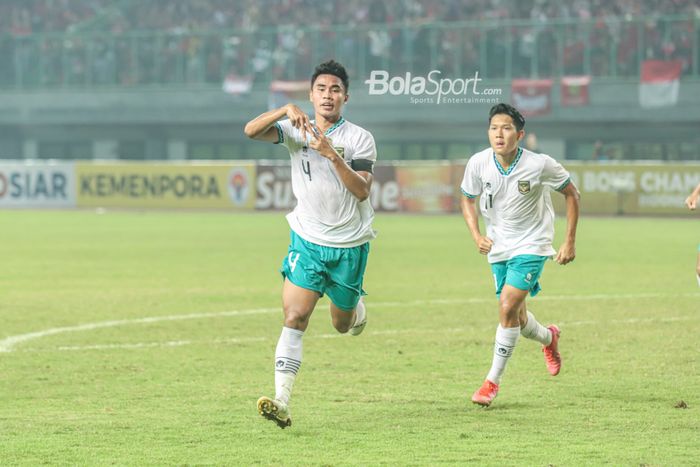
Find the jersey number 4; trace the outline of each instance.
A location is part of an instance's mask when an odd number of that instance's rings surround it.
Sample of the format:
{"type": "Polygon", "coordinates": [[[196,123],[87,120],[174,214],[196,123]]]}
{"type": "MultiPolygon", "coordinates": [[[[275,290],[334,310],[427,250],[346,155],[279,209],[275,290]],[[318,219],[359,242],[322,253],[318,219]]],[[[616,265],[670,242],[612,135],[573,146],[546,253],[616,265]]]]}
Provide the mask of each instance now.
{"type": "Polygon", "coordinates": [[[297,262],[299,259],[300,253],[296,253],[296,255],[294,258],[294,253],[290,252],[288,256],[288,262],[291,272],[294,272],[295,268],[296,268],[297,262]]]}
{"type": "Polygon", "coordinates": [[[311,181],[312,177],[311,178],[310,163],[308,160],[302,160],[304,159],[301,160],[302,170],[303,172],[308,175],[309,181],[311,181]]]}

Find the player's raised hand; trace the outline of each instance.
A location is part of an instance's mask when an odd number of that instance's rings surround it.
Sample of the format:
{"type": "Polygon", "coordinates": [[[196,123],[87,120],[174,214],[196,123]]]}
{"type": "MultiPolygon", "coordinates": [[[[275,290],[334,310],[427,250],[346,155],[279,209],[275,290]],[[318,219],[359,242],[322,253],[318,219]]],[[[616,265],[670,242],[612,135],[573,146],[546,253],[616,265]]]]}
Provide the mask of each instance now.
{"type": "Polygon", "coordinates": [[[481,255],[487,255],[490,251],[493,245],[493,240],[485,236],[481,236],[477,242],[477,246],[481,255]]]}
{"type": "Polygon", "coordinates": [[[698,197],[691,194],[691,195],[686,198],[685,203],[687,207],[691,210],[695,210],[697,206],[697,201],[698,197]]]}
{"type": "Polygon", "coordinates": [[[567,264],[571,262],[575,259],[576,254],[575,251],[575,245],[569,242],[564,242],[566,243],[562,244],[555,258],[555,260],[558,264],[563,265],[567,264]]]}
{"type": "Polygon", "coordinates": [[[316,150],[319,154],[328,159],[333,161],[333,157],[334,158],[339,156],[333,147],[331,140],[327,136],[322,133],[316,125],[312,125],[312,136],[309,145],[312,149],[316,150]]]}
{"type": "Polygon", "coordinates": [[[310,121],[308,115],[296,105],[291,103],[287,105],[287,112],[286,114],[293,126],[301,131],[303,140],[306,141],[307,132],[311,133],[312,129],[310,121]]]}

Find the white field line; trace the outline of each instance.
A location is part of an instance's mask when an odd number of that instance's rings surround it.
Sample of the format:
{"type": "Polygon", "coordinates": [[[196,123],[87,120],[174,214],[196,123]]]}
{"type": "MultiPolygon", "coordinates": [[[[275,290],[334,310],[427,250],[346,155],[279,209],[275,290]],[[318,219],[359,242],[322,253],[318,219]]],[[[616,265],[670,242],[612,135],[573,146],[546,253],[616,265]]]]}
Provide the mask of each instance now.
{"type": "Polygon", "coordinates": [[[16,345],[20,343],[53,335],[72,332],[88,331],[97,329],[136,324],[148,324],[157,322],[185,320],[248,315],[279,312],[279,308],[261,308],[257,309],[230,311],[209,313],[201,313],[180,315],[158,316],[134,319],[114,320],[63,327],[50,328],[45,330],[12,336],[0,340],[0,353],[5,352],[11,352],[16,345]]]}
{"type": "MultiPolygon", "coordinates": [[[[123,350],[133,349],[178,347],[192,345],[210,345],[222,344],[227,345],[266,341],[272,342],[275,337],[255,337],[200,340],[185,340],[158,342],[114,344],[100,344],[76,346],[60,346],[52,350],[65,351],[110,350],[116,349],[123,350]]],[[[466,332],[471,328],[460,327],[462,328],[436,329],[415,328],[409,329],[395,329],[371,331],[368,337],[379,336],[414,334],[454,334],[466,332]]],[[[618,320],[606,320],[605,324],[636,324],[685,321],[694,320],[694,316],[682,317],[642,318],[634,318],[618,320]]],[[[588,321],[558,322],[561,328],[571,327],[600,324],[600,321],[588,321]]],[[[341,338],[345,335],[338,333],[323,334],[306,336],[305,339],[328,339],[341,338]]],[[[29,352],[42,350],[36,349],[25,349],[29,352]]]]}
{"type": "MultiPolygon", "coordinates": [[[[53,335],[129,325],[149,324],[158,322],[242,316],[280,312],[280,307],[229,311],[159,316],[132,319],[114,320],[61,327],[51,328],[39,331],[7,337],[0,341],[0,353],[12,352],[17,344],[53,335]]],[[[581,301],[622,300],[648,298],[700,298],[700,293],[672,294],[650,293],[640,294],[604,294],[582,295],[566,295],[537,297],[537,301],[581,301]]],[[[372,308],[383,308],[441,305],[457,305],[483,303],[495,303],[495,297],[488,298],[442,299],[370,303],[372,308]]],[[[147,347],[188,345],[195,342],[186,340],[167,343],[114,344],[121,347],[106,347],[109,348],[136,348],[147,347]]],[[[70,347],[60,347],[64,350],[73,350],[85,348],[104,348],[98,345],[96,346],[70,347]]],[[[632,320],[617,320],[620,322],[633,323],[645,321],[633,318],[632,320]]],[[[593,321],[582,321],[568,324],[593,324],[593,321]]],[[[664,321],[664,318],[653,319],[657,321],[664,321]]],[[[671,318],[679,321],[685,318],[671,318]]],[[[245,342],[240,339],[236,342],[245,342]]],[[[326,335],[335,337],[337,335],[326,335]]]]}
{"type": "MultiPolygon", "coordinates": [[[[265,337],[251,337],[247,338],[239,338],[213,339],[204,341],[184,340],[159,342],[139,343],[115,344],[100,344],[76,346],[59,346],[56,350],[63,351],[90,350],[132,349],[136,349],[160,347],[178,347],[197,344],[234,344],[261,341],[265,341],[269,339],[265,337]]],[[[31,349],[26,350],[31,352],[31,349]]]]}

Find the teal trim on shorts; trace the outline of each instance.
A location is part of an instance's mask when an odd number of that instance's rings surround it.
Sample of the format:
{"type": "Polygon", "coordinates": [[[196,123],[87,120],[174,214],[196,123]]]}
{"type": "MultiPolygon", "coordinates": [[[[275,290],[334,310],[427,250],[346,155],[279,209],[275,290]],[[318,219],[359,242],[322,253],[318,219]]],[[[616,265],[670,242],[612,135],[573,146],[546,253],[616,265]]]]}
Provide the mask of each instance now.
{"type": "Polygon", "coordinates": [[[351,312],[356,307],[361,296],[366,294],[362,287],[369,250],[369,242],[355,247],[345,248],[336,248],[319,245],[303,239],[292,230],[290,234],[290,243],[287,255],[283,261],[280,271],[282,275],[296,285],[303,288],[317,292],[322,296],[326,293],[331,301],[341,310],[351,312]]]}
{"type": "Polygon", "coordinates": [[[502,289],[506,284],[521,290],[529,291],[530,296],[535,296],[540,292],[541,288],[539,283],[539,279],[546,261],[550,257],[534,255],[518,255],[508,260],[490,264],[494,278],[496,290],[496,295],[500,296],[502,289]]]}

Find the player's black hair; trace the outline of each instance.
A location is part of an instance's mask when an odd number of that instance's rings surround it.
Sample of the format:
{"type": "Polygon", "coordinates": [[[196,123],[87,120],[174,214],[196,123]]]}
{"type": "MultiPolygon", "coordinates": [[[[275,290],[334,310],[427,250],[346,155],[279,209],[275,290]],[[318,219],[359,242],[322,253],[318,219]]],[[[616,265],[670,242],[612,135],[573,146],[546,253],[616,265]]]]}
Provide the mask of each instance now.
{"type": "Polygon", "coordinates": [[[315,81],[319,75],[324,74],[332,75],[338,77],[342,81],[346,95],[349,88],[349,81],[347,72],[343,65],[331,59],[318,65],[315,69],[311,79],[311,87],[313,87],[315,81]]]}
{"type": "Polygon", "coordinates": [[[508,115],[512,118],[515,125],[517,131],[521,131],[525,125],[525,120],[521,113],[514,107],[508,104],[504,103],[500,103],[495,105],[490,109],[489,116],[489,125],[493,117],[498,114],[504,114],[508,115]]]}

